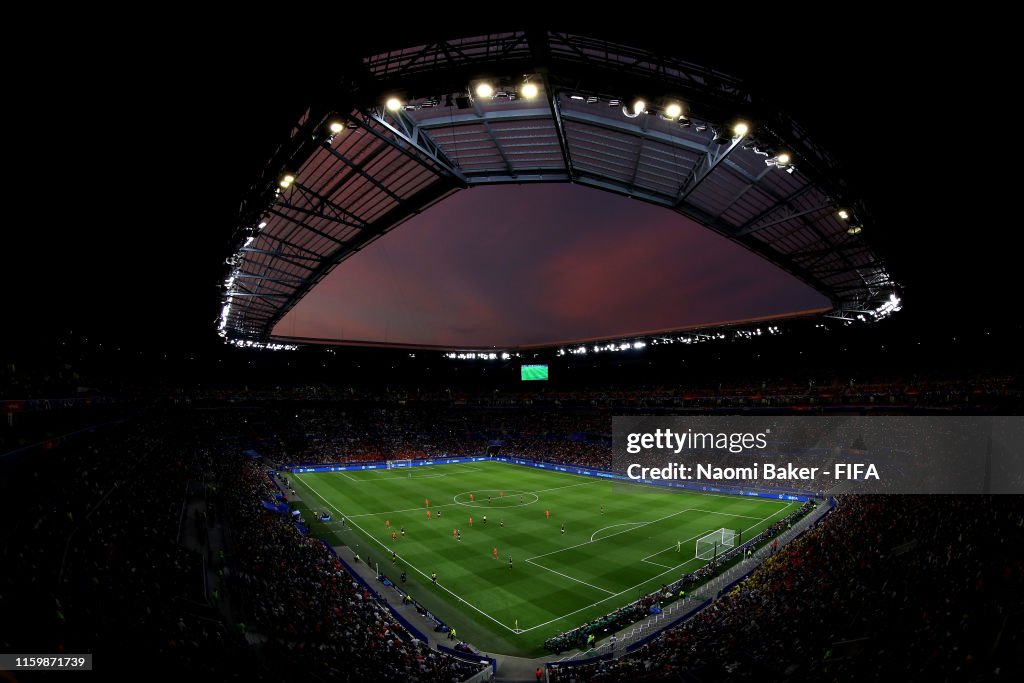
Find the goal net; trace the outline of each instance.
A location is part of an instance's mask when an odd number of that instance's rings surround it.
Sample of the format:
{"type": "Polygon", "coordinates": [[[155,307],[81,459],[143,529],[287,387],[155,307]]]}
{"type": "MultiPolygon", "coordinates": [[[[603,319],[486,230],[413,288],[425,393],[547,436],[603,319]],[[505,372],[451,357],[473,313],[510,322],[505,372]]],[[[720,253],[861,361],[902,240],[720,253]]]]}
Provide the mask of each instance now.
{"type": "Polygon", "coordinates": [[[391,469],[411,467],[412,465],[412,459],[397,459],[395,460],[386,460],[387,469],[391,469]]]}
{"type": "Polygon", "coordinates": [[[723,553],[734,547],[736,543],[736,534],[735,530],[721,528],[702,537],[696,541],[696,558],[707,561],[712,560],[723,553]]]}

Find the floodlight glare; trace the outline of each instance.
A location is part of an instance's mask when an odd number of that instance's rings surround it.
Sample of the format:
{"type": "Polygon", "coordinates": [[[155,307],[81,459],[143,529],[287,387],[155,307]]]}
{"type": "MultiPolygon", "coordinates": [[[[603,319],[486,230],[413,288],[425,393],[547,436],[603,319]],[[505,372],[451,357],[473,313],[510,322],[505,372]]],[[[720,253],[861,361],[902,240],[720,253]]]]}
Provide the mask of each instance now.
{"type": "Polygon", "coordinates": [[[665,114],[667,118],[673,119],[677,119],[681,116],[682,112],[682,107],[677,103],[670,103],[665,109],[665,114]]]}
{"type": "Polygon", "coordinates": [[[294,175],[290,174],[286,174],[280,178],[279,184],[281,188],[288,188],[295,180],[294,175]]]}
{"type": "Polygon", "coordinates": [[[789,164],[791,159],[787,153],[780,153],[776,158],[778,164],[784,166],[789,164]]]}
{"type": "Polygon", "coordinates": [[[636,116],[642,113],[646,110],[646,103],[641,99],[637,99],[633,105],[633,111],[636,116]]]}
{"type": "Polygon", "coordinates": [[[532,83],[528,82],[523,85],[521,89],[521,93],[524,98],[531,99],[538,95],[538,87],[532,83]]]}
{"type": "Polygon", "coordinates": [[[477,85],[476,90],[476,95],[481,98],[488,98],[492,97],[494,93],[494,88],[488,83],[484,82],[477,85]]]}
{"type": "Polygon", "coordinates": [[[402,103],[397,97],[392,97],[386,100],[386,105],[387,109],[391,111],[398,111],[402,107],[402,103]]]}
{"type": "Polygon", "coordinates": [[[838,211],[838,215],[840,219],[846,220],[850,217],[847,211],[843,209],[842,209],[838,211]]]}
{"type": "Polygon", "coordinates": [[[733,129],[735,136],[739,137],[743,137],[749,132],[749,128],[747,124],[743,122],[738,122],[733,129]]]}
{"type": "Polygon", "coordinates": [[[344,125],[339,121],[333,121],[329,124],[328,128],[331,134],[335,135],[339,133],[344,129],[344,125]]]}

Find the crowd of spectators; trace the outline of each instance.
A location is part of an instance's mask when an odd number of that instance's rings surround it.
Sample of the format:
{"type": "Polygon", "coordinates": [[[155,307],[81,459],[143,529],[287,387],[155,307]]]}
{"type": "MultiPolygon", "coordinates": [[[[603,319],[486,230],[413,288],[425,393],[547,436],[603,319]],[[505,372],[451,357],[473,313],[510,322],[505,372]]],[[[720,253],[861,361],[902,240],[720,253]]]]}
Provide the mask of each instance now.
{"type": "Polygon", "coordinates": [[[303,534],[285,516],[263,509],[261,501],[273,492],[265,471],[240,457],[232,436],[251,425],[249,412],[177,412],[149,415],[84,434],[49,448],[4,459],[0,490],[9,512],[0,529],[0,650],[7,652],[96,653],[96,666],[108,672],[159,669],[165,673],[190,671],[225,680],[353,680],[461,682],[480,667],[431,650],[426,643],[416,642],[369,593],[360,589],[327,547],[303,534]],[[230,542],[217,551],[188,548],[184,538],[194,527],[203,543],[214,524],[230,542]],[[202,516],[186,514],[189,492],[210,483],[202,516]]]}
{"type": "Polygon", "coordinates": [[[0,492],[6,507],[5,523],[0,526],[0,647],[4,652],[101,653],[104,671],[137,671],[157,661],[166,670],[200,669],[233,681],[245,678],[252,668],[231,663],[232,654],[241,652],[241,643],[232,639],[204,594],[202,557],[178,544],[186,481],[204,466],[175,421],[160,417],[141,422],[111,426],[51,447],[3,459],[0,492]]]}
{"type": "Polygon", "coordinates": [[[234,538],[234,566],[226,590],[244,593],[251,628],[267,638],[263,651],[292,671],[305,671],[325,679],[438,682],[462,681],[479,671],[481,667],[432,650],[427,643],[414,639],[391,615],[385,605],[351,576],[327,546],[301,532],[286,516],[265,509],[261,502],[274,500],[275,489],[265,468],[251,462],[238,462],[224,474],[223,499],[234,538]]]}
{"type": "Polygon", "coordinates": [[[1024,637],[1018,621],[1024,610],[1024,550],[1019,542],[1004,543],[1024,533],[1024,507],[1018,497],[849,496],[815,528],[771,557],[731,592],[679,628],[671,629],[628,657],[589,665],[551,670],[555,682],[677,680],[1015,680],[1020,670],[1019,653],[1024,637]]]}
{"type": "MultiPolygon", "coordinates": [[[[265,470],[236,456],[251,445],[275,462],[330,462],[483,453],[495,446],[501,454],[605,469],[610,466],[609,406],[630,404],[641,391],[609,391],[599,395],[523,395],[509,402],[499,394],[462,401],[440,391],[434,400],[385,397],[299,402],[289,400],[231,403],[207,400],[130,419],[4,459],[0,490],[8,512],[0,531],[0,651],[120,652],[116,666],[128,670],[157,661],[167,670],[193,670],[230,680],[279,680],[283,671],[308,671],[311,680],[333,678],[341,671],[372,680],[448,681],[466,677],[470,667],[412,640],[371,593],[361,589],[326,547],[302,534],[289,520],[261,506],[275,492],[265,470]],[[225,621],[224,605],[210,594],[202,555],[182,548],[183,503],[189,482],[210,482],[212,472],[217,484],[211,502],[229,531],[230,547],[222,563],[224,592],[238,594],[238,620],[225,621]]],[[[1021,639],[1024,513],[1017,497],[850,496],[817,527],[773,557],[732,592],[682,627],[669,631],[638,652],[619,660],[555,673],[556,680],[656,680],[670,675],[705,680],[826,676],[830,679],[879,678],[882,672],[912,677],[999,678],[1011,670],[1021,639]]],[[[977,387],[933,386],[917,394],[939,403],[977,400],[977,387]]],[[[626,609],[600,628],[611,628],[634,615],[626,609]]],[[[1010,390],[999,382],[981,391],[1005,397],[1010,390]]],[[[660,400],[655,389],[641,401],[660,400]]]]}

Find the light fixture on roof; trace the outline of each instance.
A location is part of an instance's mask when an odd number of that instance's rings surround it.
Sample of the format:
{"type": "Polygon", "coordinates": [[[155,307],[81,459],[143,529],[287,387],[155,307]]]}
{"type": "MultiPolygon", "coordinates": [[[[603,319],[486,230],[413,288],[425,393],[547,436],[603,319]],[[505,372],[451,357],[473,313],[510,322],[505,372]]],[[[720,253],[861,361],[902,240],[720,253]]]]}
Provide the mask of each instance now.
{"type": "Polygon", "coordinates": [[[646,111],[646,104],[643,99],[637,98],[631,106],[622,105],[622,114],[628,118],[635,118],[646,111]]]}
{"type": "Polygon", "coordinates": [[[289,173],[285,173],[279,180],[279,185],[282,189],[286,189],[292,185],[295,180],[295,176],[289,173]]]}
{"type": "Polygon", "coordinates": [[[787,153],[780,153],[776,158],[777,165],[782,166],[786,166],[790,163],[791,159],[790,155],[787,153]]]}
{"type": "Polygon", "coordinates": [[[840,209],[837,213],[840,219],[845,220],[849,219],[849,213],[844,209],[840,209]]]}
{"type": "Polygon", "coordinates": [[[328,130],[332,135],[336,135],[342,132],[344,128],[344,124],[340,121],[336,120],[332,120],[328,125],[328,130]]]}
{"type": "Polygon", "coordinates": [[[664,111],[665,117],[672,120],[678,119],[682,114],[682,107],[679,103],[671,102],[666,107],[664,111]]]}
{"type": "Polygon", "coordinates": [[[494,94],[494,89],[488,82],[482,82],[476,85],[475,92],[478,98],[491,98],[494,94]]]}
{"type": "Polygon", "coordinates": [[[748,134],[749,130],[749,125],[741,121],[736,123],[733,127],[733,132],[736,137],[742,137],[748,134]]]}
{"type": "Polygon", "coordinates": [[[402,106],[402,102],[396,97],[391,97],[386,100],[385,105],[387,109],[393,112],[400,110],[402,106]]]}
{"type": "Polygon", "coordinates": [[[848,234],[852,235],[856,235],[862,232],[862,227],[858,225],[850,225],[847,230],[848,234]]]}
{"type": "Polygon", "coordinates": [[[538,94],[538,89],[537,85],[531,82],[527,81],[522,85],[521,89],[521,93],[524,98],[530,99],[535,98],[538,94]]]}

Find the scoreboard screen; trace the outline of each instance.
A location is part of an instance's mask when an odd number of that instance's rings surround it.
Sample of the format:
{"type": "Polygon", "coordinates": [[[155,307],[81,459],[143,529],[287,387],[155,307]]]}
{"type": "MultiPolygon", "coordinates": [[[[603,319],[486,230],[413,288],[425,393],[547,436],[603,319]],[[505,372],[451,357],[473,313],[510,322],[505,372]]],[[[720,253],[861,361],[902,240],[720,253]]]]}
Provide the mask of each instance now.
{"type": "Polygon", "coordinates": [[[548,380],[549,376],[548,369],[548,365],[521,365],[521,381],[548,380]]]}

